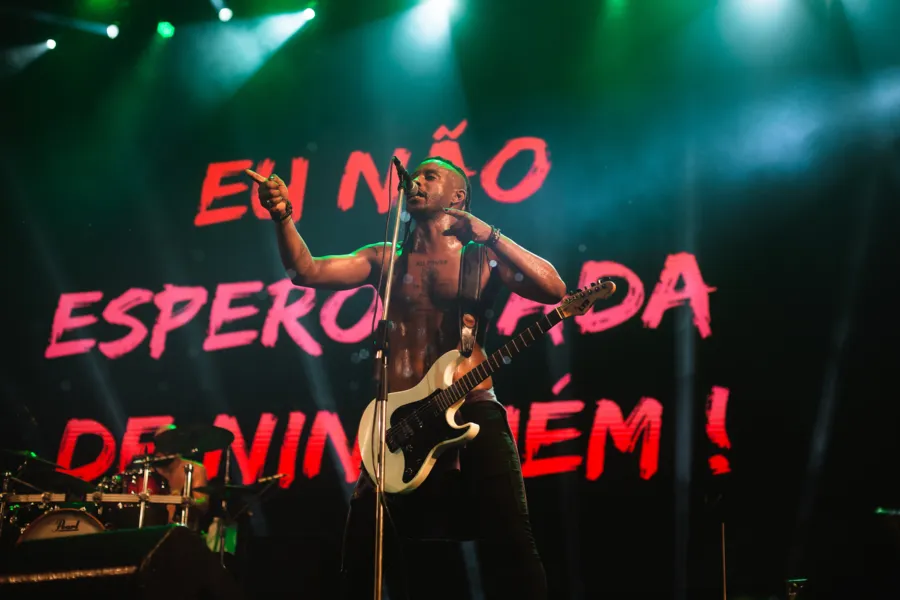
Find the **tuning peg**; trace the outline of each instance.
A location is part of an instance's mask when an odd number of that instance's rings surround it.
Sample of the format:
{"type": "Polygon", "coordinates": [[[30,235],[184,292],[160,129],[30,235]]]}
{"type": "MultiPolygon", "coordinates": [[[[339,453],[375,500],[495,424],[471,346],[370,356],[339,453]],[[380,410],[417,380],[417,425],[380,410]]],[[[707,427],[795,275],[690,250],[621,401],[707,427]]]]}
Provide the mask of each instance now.
{"type": "Polygon", "coordinates": [[[591,285],[593,287],[597,286],[598,284],[598,282],[592,282],[591,285]]]}

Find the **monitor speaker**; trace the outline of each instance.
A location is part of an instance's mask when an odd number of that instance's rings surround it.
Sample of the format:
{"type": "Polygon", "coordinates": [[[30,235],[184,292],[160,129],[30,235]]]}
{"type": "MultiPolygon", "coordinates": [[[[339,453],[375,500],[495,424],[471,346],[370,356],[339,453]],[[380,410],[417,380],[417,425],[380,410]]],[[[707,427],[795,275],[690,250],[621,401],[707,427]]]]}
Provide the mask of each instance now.
{"type": "Polygon", "coordinates": [[[70,597],[87,597],[91,594],[125,593],[130,600],[157,599],[178,600],[242,600],[232,577],[218,562],[218,556],[209,551],[201,537],[187,528],[175,525],[168,525],[23,541],[4,555],[0,561],[0,597],[11,597],[14,592],[31,599],[70,597]]]}

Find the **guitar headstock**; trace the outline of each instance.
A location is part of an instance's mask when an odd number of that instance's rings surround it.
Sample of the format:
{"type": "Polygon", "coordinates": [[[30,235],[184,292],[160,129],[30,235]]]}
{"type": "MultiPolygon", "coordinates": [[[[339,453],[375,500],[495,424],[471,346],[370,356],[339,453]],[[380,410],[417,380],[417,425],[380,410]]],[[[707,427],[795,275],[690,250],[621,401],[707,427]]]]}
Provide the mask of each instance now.
{"type": "Polygon", "coordinates": [[[615,291],[616,287],[615,283],[610,280],[602,277],[601,279],[567,295],[559,306],[559,310],[563,318],[585,314],[593,305],[597,300],[609,298],[615,291]]]}

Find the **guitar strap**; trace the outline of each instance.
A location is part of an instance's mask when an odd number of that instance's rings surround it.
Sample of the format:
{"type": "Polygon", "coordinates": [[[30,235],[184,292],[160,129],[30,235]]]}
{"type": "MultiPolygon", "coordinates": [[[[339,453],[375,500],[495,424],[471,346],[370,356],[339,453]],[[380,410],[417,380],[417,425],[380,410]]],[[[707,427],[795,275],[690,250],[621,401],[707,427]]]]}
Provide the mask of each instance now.
{"type": "Polygon", "coordinates": [[[460,352],[465,357],[470,357],[474,349],[479,326],[481,291],[481,283],[486,254],[484,245],[473,242],[469,242],[463,249],[461,256],[459,288],[458,292],[460,323],[460,352]]]}

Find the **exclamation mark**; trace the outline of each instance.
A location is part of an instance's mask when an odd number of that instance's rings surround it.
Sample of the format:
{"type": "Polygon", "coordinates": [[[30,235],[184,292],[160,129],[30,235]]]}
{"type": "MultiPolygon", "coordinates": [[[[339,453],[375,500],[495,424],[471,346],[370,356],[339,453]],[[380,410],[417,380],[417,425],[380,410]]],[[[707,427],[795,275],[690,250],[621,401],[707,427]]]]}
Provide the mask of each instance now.
{"type": "MultiPolygon", "coordinates": [[[[729,394],[728,388],[713,386],[707,401],[706,412],[707,421],[706,430],[708,437],[713,444],[722,449],[730,449],[731,445],[726,430],[726,413],[729,394]]],[[[727,458],[722,454],[715,454],[709,458],[710,469],[714,475],[719,475],[729,473],[731,469],[727,458]]]]}

